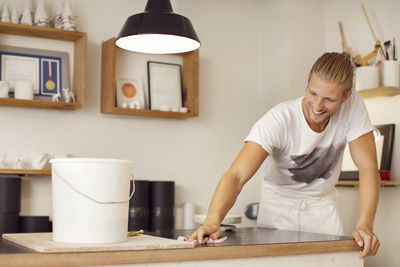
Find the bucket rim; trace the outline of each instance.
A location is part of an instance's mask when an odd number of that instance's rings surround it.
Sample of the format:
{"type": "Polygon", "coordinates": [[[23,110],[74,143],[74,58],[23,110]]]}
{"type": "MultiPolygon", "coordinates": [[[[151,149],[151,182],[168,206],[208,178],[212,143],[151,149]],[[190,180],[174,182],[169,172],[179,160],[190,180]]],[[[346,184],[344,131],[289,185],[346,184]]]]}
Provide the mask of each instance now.
{"type": "Polygon", "coordinates": [[[87,162],[110,163],[118,163],[129,164],[133,164],[133,161],[129,160],[121,159],[99,158],[80,158],[77,157],[73,158],[59,158],[51,159],[50,162],[51,164],[56,163],[64,163],[69,162],[67,163],[74,162],[87,162]]]}

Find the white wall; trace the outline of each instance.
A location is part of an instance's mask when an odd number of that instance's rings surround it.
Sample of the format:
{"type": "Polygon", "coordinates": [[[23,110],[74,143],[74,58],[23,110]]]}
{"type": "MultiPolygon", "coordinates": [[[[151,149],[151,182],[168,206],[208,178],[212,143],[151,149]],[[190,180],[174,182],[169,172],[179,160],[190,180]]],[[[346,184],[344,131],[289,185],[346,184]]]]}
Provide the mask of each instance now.
{"type": "MultiPolygon", "coordinates": [[[[305,89],[308,71],[317,57],[326,50],[341,51],[337,20],[341,20],[344,26],[348,44],[362,53],[368,52],[374,46],[359,5],[361,1],[327,0],[323,1],[313,0],[253,0],[249,1],[231,0],[172,0],[174,11],[190,18],[202,43],[200,51],[200,105],[198,117],[183,120],[100,114],[100,92],[101,42],[116,36],[129,15],[143,11],[146,0],[72,0],[75,12],[79,18],[79,30],[88,33],[88,56],[87,103],[84,108],[74,111],[28,109],[9,107],[0,107],[1,141],[1,153],[16,152],[36,152],[67,153],[80,156],[121,158],[134,160],[136,179],[167,180],[176,180],[176,205],[188,200],[197,204],[199,213],[205,213],[216,185],[220,177],[229,166],[242,145],[242,141],[255,121],[271,107],[283,100],[301,96],[305,89]]],[[[383,188],[376,221],[376,231],[383,244],[378,256],[367,259],[366,266],[395,266],[400,259],[397,252],[400,239],[397,224],[400,218],[399,188],[383,188]]],[[[51,215],[51,190],[49,177],[24,178],[23,187],[22,214],[41,215],[51,215]]],[[[379,21],[383,37],[388,38],[396,37],[400,41],[398,27],[399,1],[392,0],[376,1],[364,1],[373,22],[379,21]]],[[[398,96],[388,99],[375,99],[366,101],[373,123],[398,123],[397,108],[398,96]]],[[[357,188],[339,188],[341,199],[340,206],[347,234],[350,234],[358,219],[358,199],[357,188]]],[[[246,185],[233,209],[231,214],[242,214],[246,204],[258,201],[261,178],[259,173],[246,185]]],[[[398,163],[400,157],[398,148],[399,138],[397,130],[392,169],[393,179],[400,179],[398,163]]],[[[46,0],[50,13],[54,14],[58,1],[46,0]]],[[[16,0],[8,5],[24,6],[25,0],[16,0]]],[[[242,226],[253,225],[248,220],[242,226]]],[[[31,46],[30,42],[24,42],[24,46],[31,46]]],[[[5,39],[0,36],[0,43],[5,39]]]]}
{"type": "Polygon", "coordinates": [[[259,1],[261,6],[260,11],[261,22],[260,35],[261,50],[260,48],[261,90],[260,103],[261,111],[260,116],[273,106],[281,101],[304,95],[307,82],[308,73],[313,63],[321,54],[324,50],[324,41],[322,37],[324,33],[323,22],[324,16],[323,1],[309,0],[296,1],[290,0],[282,1],[274,0],[272,1],[259,1]]]}

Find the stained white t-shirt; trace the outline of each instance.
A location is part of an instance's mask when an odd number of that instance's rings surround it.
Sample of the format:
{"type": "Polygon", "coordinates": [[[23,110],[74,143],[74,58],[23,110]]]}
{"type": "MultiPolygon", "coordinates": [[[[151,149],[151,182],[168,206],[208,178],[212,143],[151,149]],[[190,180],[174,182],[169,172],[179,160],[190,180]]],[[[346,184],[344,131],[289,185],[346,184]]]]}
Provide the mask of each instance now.
{"type": "Polygon", "coordinates": [[[314,132],[309,126],[302,110],[302,97],[281,103],[275,106],[256,122],[245,140],[254,142],[262,146],[269,154],[266,163],[262,165],[264,169],[264,180],[272,185],[276,185],[275,189],[283,195],[314,196],[324,195],[332,190],[337,182],[341,169],[341,163],[344,149],[346,144],[373,130],[363,99],[354,90],[349,98],[330,119],[324,131],[320,133],[314,132]]]}

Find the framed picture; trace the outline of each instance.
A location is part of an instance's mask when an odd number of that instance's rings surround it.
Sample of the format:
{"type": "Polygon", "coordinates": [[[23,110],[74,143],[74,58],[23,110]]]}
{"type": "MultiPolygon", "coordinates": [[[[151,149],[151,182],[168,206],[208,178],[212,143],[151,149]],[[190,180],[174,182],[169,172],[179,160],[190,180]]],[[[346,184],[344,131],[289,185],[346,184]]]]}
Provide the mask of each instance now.
{"type": "Polygon", "coordinates": [[[27,81],[32,83],[35,94],[39,94],[39,82],[40,78],[39,63],[39,58],[22,54],[10,53],[6,53],[2,52],[0,56],[2,57],[0,62],[1,66],[1,80],[5,81],[8,83],[10,91],[14,91],[15,82],[20,81],[27,81]]]}
{"type": "MultiPolygon", "coordinates": [[[[378,165],[378,169],[381,173],[382,177],[382,171],[390,171],[391,167],[392,155],[394,140],[394,136],[395,124],[386,124],[382,125],[376,125],[374,133],[375,139],[377,158],[378,165]]],[[[342,170],[339,177],[339,180],[358,180],[359,178],[358,170],[357,169],[351,158],[348,146],[348,144],[345,149],[343,157],[342,170]]]]}
{"type": "Polygon", "coordinates": [[[182,99],[182,78],[181,65],[177,64],[165,63],[159,62],[149,61],[147,62],[148,70],[149,108],[153,110],[162,110],[166,111],[174,108],[178,108],[182,107],[183,100],[182,99]]]}
{"type": "Polygon", "coordinates": [[[62,95],[62,88],[70,88],[69,77],[69,55],[65,52],[52,51],[0,45],[0,60],[1,68],[0,79],[9,82],[10,92],[13,93],[15,81],[26,80],[32,81],[35,92],[35,98],[47,100],[57,94],[62,95]]]}
{"type": "Polygon", "coordinates": [[[40,89],[41,87],[40,95],[45,96],[51,96],[55,94],[61,94],[62,89],[61,80],[61,58],[41,58],[40,68],[41,72],[41,84],[40,89]]]}
{"type": "Polygon", "coordinates": [[[121,77],[117,79],[116,98],[118,108],[119,107],[126,107],[140,109],[145,109],[145,103],[143,85],[142,79],[138,77],[128,78],[121,77]]]}

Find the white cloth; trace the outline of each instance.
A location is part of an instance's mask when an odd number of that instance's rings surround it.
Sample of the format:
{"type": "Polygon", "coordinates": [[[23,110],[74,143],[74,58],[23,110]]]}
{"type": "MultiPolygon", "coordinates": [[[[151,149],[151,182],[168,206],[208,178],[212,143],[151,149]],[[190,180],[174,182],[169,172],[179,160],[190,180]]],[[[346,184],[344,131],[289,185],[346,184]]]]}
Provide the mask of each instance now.
{"type": "Polygon", "coordinates": [[[259,227],[271,228],[285,230],[309,232],[337,235],[344,235],[343,226],[337,208],[337,194],[335,189],[324,196],[314,197],[290,197],[281,195],[277,190],[275,186],[265,181],[263,181],[261,198],[257,223],[259,227]]]}
{"type": "Polygon", "coordinates": [[[340,173],[344,147],[349,142],[373,130],[364,102],[357,92],[353,91],[349,98],[330,119],[324,131],[320,133],[314,132],[308,125],[302,110],[302,97],[281,103],[274,107],[255,123],[245,141],[252,141],[262,146],[270,155],[267,159],[264,171],[264,180],[276,185],[280,194],[291,196],[312,196],[316,197],[325,195],[331,192],[337,182],[340,173]]]}

